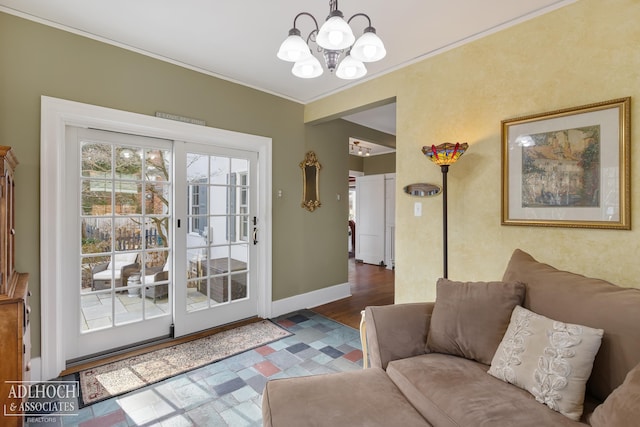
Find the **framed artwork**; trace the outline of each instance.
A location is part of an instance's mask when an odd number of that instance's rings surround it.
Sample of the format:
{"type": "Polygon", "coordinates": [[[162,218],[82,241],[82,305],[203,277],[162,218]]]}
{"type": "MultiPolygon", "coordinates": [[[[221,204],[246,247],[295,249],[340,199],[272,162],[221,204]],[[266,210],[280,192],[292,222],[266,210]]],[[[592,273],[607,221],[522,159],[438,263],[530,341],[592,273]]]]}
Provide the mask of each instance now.
{"type": "Polygon", "coordinates": [[[619,229],[630,229],[630,97],[502,121],[502,225],[514,225],[619,229]]]}

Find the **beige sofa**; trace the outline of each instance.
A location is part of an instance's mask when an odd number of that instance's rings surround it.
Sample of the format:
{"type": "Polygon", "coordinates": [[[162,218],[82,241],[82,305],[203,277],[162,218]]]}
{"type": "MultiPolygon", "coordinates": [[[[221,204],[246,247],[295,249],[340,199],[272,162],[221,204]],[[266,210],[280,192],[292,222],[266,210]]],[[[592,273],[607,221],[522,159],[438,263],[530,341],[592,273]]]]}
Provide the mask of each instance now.
{"type": "Polygon", "coordinates": [[[372,367],[361,371],[268,381],[263,394],[263,425],[268,426],[576,426],[612,427],[640,425],[640,289],[621,288],[607,282],[559,270],[539,262],[524,252],[515,250],[501,282],[458,283],[441,279],[438,284],[436,302],[367,307],[365,313],[369,354],[372,367]]]}

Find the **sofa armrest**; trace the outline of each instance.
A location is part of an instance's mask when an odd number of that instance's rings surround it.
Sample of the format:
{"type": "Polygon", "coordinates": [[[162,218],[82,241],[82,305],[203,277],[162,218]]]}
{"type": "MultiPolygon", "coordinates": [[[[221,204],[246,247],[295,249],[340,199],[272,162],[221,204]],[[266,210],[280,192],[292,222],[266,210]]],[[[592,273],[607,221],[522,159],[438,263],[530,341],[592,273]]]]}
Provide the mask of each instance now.
{"type": "Polygon", "coordinates": [[[381,306],[368,306],[365,311],[366,335],[368,346],[368,352],[371,366],[386,369],[388,363],[393,360],[401,359],[425,353],[425,346],[434,302],[411,303],[381,306]]]}

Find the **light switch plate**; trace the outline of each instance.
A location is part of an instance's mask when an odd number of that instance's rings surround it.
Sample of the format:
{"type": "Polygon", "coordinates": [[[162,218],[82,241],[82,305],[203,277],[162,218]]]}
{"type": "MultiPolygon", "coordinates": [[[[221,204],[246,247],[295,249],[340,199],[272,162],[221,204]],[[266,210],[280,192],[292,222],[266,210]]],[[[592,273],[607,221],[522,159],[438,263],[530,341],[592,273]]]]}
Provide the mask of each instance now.
{"type": "Polygon", "coordinates": [[[422,203],[420,202],[415,202],[414,205],[414,216],[418,217],[421,216],[422,216],[422,203]]]}

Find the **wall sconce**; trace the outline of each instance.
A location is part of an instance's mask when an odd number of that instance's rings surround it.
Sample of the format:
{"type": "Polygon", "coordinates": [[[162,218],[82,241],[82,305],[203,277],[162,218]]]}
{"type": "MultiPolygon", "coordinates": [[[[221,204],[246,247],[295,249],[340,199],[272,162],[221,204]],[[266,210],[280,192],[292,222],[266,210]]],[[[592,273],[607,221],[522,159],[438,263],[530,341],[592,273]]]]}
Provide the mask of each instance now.
{"type": "Polygon", "coordinates": [[[448,279],[448,266],[447,215],[447,176],[449,165],[454,163],[465,153],[468,148],[468,143],[444,143],[437,146],[424,146],[421,151],[433,162],[441,167],[443,182],[442,186],[443,204],[443,277],[448,279]]]}
{"type": "Polygon", "coordinates": [[[441,187],[434,184],[426,183],[413,183],[415,184],[410,184],[404,187],[403,190],[406,194],[417,197],[426,197],[435,196],[441,193],[442,189],[441,187]]]}

